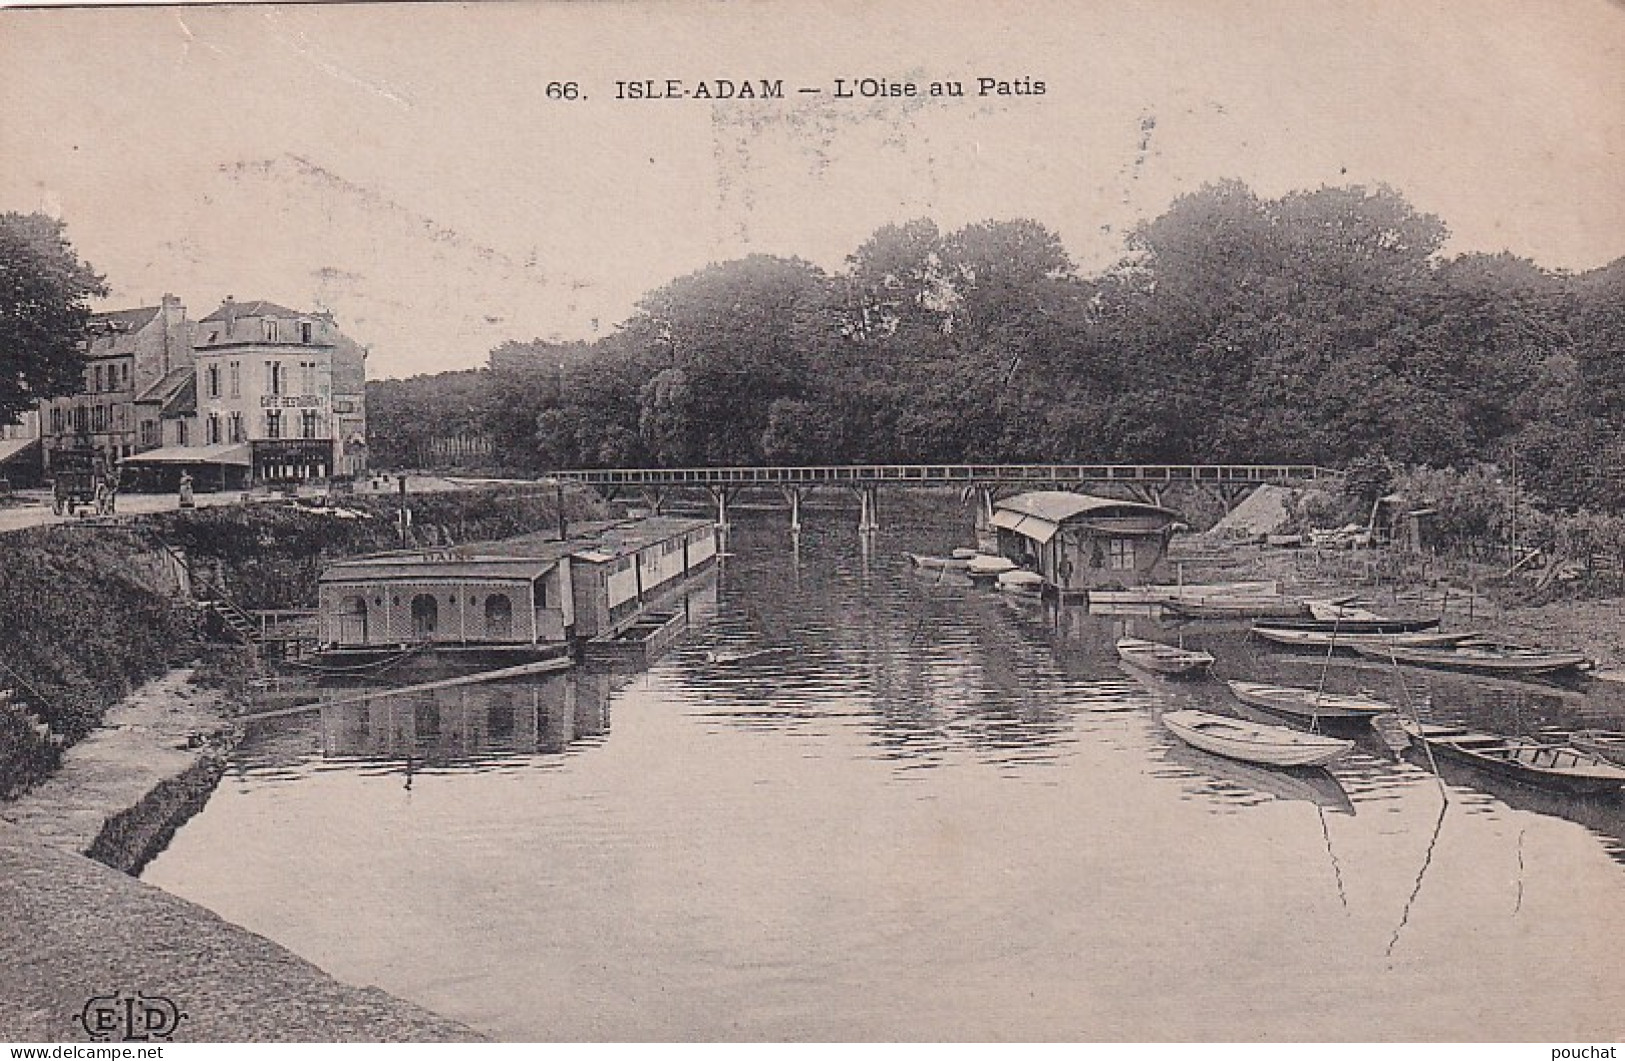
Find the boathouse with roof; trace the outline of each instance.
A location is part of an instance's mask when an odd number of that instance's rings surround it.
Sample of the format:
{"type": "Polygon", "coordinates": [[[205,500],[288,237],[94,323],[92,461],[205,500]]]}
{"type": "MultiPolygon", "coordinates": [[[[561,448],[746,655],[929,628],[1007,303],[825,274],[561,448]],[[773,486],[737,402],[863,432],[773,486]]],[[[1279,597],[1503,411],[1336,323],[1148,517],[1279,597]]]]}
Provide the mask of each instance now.
{"type": "Polygon", "coordinates": [[[996,502],[990,521],[1000,554],[1043,577],[1045,591],[1065,598],[1084,597],[1091,588],[1122,588],[1154,581],[1163,571],[1169,538],[1179,517],[1173,510],[1145,503],[1064,491],[1031,491],[996,502]]]}

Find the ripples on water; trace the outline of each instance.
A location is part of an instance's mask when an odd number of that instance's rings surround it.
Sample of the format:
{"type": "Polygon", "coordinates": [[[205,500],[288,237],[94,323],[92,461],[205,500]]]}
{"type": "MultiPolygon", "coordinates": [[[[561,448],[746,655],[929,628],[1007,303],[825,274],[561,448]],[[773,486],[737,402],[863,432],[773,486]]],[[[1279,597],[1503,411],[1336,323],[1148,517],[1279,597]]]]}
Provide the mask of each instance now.
{"type": "Polygon", "coordinates": [[[1442,782],[1374,729],[1329,770],[1283,771],[1237,763],[1183,745],[1159,725],[1162,711],[1194,707],[1252,717],[1219,681],[1171,682],[1119,664],[1112,644],[1126,633],[1213,651],[1220,676],[1372,692],[1436,718],[1503,732],[1555,733],[1585,725],[1625,728],[1618,690],[1525,686],[1274,653],[1246,639],[1244,624],[1160,625],[1145,616],[1100,616],[990,592],[906,566],[903,550],[945,551],[961,542],[951,520],[903,505],[896,523],[866,555],[844,517],[815,518],[794,553],[778,515],[742,519],[720,578],[695,604],[693,636],[645,673],[588,671],[406,695],[350,687],[323,691],[336,707],[256,725],[217,796],[145,874],[359,982],[372,982],[506,1038],[1531,1038],[1616,1037],[1621,964],[1609,939],[1625,920],[1625,821],[1619,801],[1550,796],[1442,762],[1442,782]],[[795,649],[745,666],[710,662],[712,650],[795,649]],[[1577,942],[1573,960],[1539,945],[1551,937],[1577,942]]]}

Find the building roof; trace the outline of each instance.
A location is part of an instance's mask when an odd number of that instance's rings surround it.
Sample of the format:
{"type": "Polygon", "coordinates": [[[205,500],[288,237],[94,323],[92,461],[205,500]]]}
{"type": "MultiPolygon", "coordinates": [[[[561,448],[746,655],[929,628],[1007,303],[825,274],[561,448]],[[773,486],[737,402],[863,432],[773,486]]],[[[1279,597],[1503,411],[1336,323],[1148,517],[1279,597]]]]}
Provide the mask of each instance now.
{"type": "Polygon", "coordinates": [[[139,403],[154,402],[166,402],[177,396],[181,392],[188,381],[195,381],[195,372],[191,366],[181,366],[171,370],[136,396],[134,401],[139,403]]]}
{"type": "Polygon", "coordinates": [[[671,516],[651,516],[631,520],[574,522],[567,527],[570,538],[562,543],[548,530],[493,542],[478,543],[469,547],[493,555],[511,556],[532,555],[576,555],[593,562],[604,562],[693,530],[712,526],[708,520],[671,516]]]}
{"type": "MultiPolygon", "coordinates": [[[[265,300],[255,300],[247,302],[232,302],[234,316],[238,318],[270,316],[281,317],[296,317],[315,316],[312,314],[293,309],[265,300]]],[[[202,322],[225,321],[227,305],[223,303],[221,307],[201,319],[202,322]]]]}
{"type": "Polygon", "coordinates": [[[1042,543],[1050,540],[1063,524],[1087,518],[1134,517],[1158,517],[1169,524],[1178,518],[1178,513],[1160,506],[1125,500],[1063,491],[1033,491],[1008,498],[996,503],[992,521],[993,526],[1014,532],[1042,543]]]}
{"type": "Polygon", "coordinates": [[[452,579],[460,581],[531,581],[553,569],[559,558],[510,557],[466,555],[456,551],[431,550],[419,553],[395,553],[333,563],[322,572],[318,579],[319,583],[335,583],[409,581],[452,579]]]}
{"type": "Polygon", "coordinates": [[[455,579],[459,580],[532,579],[547,572],[564,557],[577,557],[590,562],[602,563],[612,561],[649,545],[695,529],[711,527],[707,520],[678,517],[650,517],[619,522],[595,521],[578,523],[569,539],[548,538],[545,531],[510,539],[423,551],[387,553],[332,563],[321,573],[318,582],[409,581],[416,579],[455,579]]]}
{"type": "Polygon", "coordinates": [[[0,439],[0,464],[12,460],[32,448],[40,446],[41,441],[38,437],[22,439],[0,439]]]}
{"type": "Polygon", "coordinates": [[[108,331],[123,333],[137,332],[148,324],[161,312],[161,307],[153,306],[111,311],[91,313],[89,324],[91,332],[108,331]]]}

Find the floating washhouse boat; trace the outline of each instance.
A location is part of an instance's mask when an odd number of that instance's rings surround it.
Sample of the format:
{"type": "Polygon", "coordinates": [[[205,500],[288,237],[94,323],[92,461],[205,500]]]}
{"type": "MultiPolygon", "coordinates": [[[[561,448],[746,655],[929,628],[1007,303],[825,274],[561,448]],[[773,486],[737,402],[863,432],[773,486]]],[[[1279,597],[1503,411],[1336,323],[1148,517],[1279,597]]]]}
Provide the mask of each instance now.
{"type": "Polygon", "coordinates": [[[633,626],[657,604],[670,599],[693,576],[711,567],[716,557],[715,531],[709,521],[666,517],[584,525],[567,541],[532,536],[449,548],[388,553],[332,563],[319,576],[319,648],[311,660],[318,668],[349,669],[409,652],[436,660],[499,666],[574,654],[596,639],[613,639],[633,626]]]}
{"type": "Polygon", "coordinates": [[[1183,710],[1164,714],[1162,720],[1165,726],[1178,737],[1197,748],[1241,761],[1281,767],[1323,766],[1341,757],[1355,746],[1352,741],[1303,732],[1279,726],[1257,724],[1196,710],[1183,710]]]}
{"type": "MultiPolygon", "coordinates": [[[[985,520],[994,537],[998,553],[1015,567],[1033,570],[1041,577],[1044,591],[1066,600],[1085,600],[1091,589],[1109,587],[1124,588],[1151,582],[1164,575],[1167,547],[1179,514],[1157,505],[1063,491],[1032,491],[998,501],[985,520]]],[[[970,573],[976,574],[976,563],[973,559],[970,573]]]]}

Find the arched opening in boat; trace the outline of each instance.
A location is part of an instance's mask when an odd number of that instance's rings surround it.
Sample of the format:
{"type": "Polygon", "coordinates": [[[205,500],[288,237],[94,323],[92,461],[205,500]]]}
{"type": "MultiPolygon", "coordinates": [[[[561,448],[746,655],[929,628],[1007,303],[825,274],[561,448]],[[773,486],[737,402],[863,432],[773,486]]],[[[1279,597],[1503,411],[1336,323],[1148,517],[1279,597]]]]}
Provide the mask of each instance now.
{"type": "Polygon", "coordinates": [[[411,608],[414,635],[420,638],[430,638],[435,634],[438,623],[438,606],[436,598],[431,594],[418,594],[412,599],[411,608]]]}
{"type": "Polygon", "coordinates": [[[487,636],[492,639],[504,640],[512,637],[512,602],[506,594],[492,594],[485,600],[484,613],[487,636]]]}

